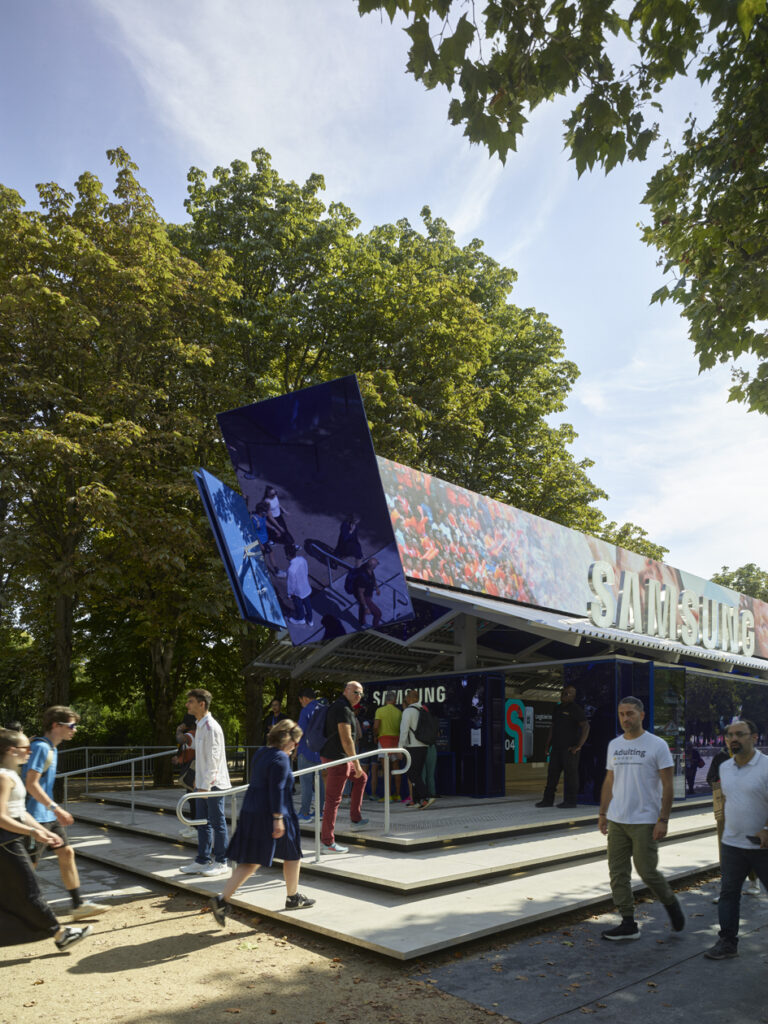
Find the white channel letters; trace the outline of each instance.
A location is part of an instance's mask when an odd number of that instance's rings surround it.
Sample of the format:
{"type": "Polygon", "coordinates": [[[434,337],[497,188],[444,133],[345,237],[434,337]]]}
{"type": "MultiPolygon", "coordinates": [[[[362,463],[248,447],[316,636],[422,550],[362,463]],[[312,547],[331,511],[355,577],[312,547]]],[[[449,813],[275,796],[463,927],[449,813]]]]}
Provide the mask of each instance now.
{"type": "Polygon", "coordinates": [[[748,609],[741,609],[699,594],[689,589],[682,590],[651,577],[641,580],[638,572],[622,570],[617,590],[615,568],[607,561],[595,561],[589,566],[588,583],[593,599],[589,603],[589,617],[596,626],[611,627],[681,642],[685,645],[752,656],[755,648],[754,614],[748,609]]]}

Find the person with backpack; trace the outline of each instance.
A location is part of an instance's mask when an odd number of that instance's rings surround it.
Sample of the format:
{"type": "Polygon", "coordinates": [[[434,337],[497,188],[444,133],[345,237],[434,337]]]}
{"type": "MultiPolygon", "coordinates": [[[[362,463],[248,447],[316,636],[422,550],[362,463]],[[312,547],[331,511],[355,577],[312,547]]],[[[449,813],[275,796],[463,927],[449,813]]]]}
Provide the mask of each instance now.
{"type": "Polygon", "coordinates": [[[429,797],[423,776],[428,747],[437,739],[436,719],[420,704],[417,690],[411,689],[405,694],[405,708],[403,712],[400,727],[399,746],[407,748],[411,759],[408,775],[413,803],[408,806],[425,810],[434,803],[434,797],[429,797]]]}
{"type": "MultiPolygon", "coordinates": [[[[318,711],[324,719],[323,707],[318,700],[316,692],[310,688],[300,690],[299,699],[302,708],[298,721],[302,734],[297,746],[297,766],[300,771],[322,762],[319,753],[309,747],[307,740],[307,735],[312,719],[318,711]]],[[[313,818],[311,811],[312,801],[314,790],[314,774],[308,774],[300,777],[301,800],[298,818],[299,822],[310,822],[313,818]]],[[[322,772],[320,772],[320,807],[323,803],[325,790],[322,772]]]]}

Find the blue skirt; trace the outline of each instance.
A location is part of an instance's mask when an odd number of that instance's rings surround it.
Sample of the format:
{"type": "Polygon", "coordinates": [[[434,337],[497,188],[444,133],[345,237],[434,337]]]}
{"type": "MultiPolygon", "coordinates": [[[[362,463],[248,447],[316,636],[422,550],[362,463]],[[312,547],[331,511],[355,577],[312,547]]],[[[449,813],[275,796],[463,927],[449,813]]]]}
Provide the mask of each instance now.
{"type": "Polygon", "coordinates": [[[300,860],[302,856],[299,825],[294,811],[284,815],[285,834],[278,840],[272,838],[273,819],[270,813],[252,812],[244,809],[238,819],[237,828],[229,843],[227,857],[238,863],[271,866],[274,858],[290,861],[300,860]]]}

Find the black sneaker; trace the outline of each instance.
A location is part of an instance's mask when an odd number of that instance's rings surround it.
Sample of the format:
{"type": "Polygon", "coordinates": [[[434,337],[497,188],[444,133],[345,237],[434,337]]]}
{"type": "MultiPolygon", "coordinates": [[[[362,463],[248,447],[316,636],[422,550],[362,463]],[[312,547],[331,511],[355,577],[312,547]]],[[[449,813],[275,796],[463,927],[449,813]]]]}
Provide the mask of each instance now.
{"type": "Polygon", "coordinates": [[[54,941],[56,946],[60,951],[66,950],[89,935],[92,931],[92,926],[88,925],[83,927],[66,927],[62,936],[54,941]]]}
{"type": "Polygon", "coordinates": [[[683,930],[685,926],[685,917],[679,902],[676,897],[674,902],[664,906],[669,916],[674,931],[679,932],[683,930]]]}
{"type": "Polygon", "coordinates": [[[720,938],[714,946],[705,952],[704,956],[710,959],[720,960],[738,957],[738,951],[736,946],[720,938]]]}
{"type": "Polygon", "coordinates": [[[602,938],[611,941],[622,941],[635,940],[640,938],[640,931],[637,923],[633,920],[624,919],[619,925],[611,929],[602,931],[602,938]]]}
{"type": "Polygon", "coordinates": [[[217,895],[212,904],[212,912],[215,920],[221,927],[225,927],[226,923],[227,909],[226,903],[222,897],[217,895]]]}
{"type": "Polygon", "coordinates": [[[317,900],[309,898],[302,894],[297,892],[296,894],[287,897],[285,907],[286,910],[304,909],[315,905],[316,901],[317,900]]]}
{"type": "Polygon", "coordinates": [[[553,803],[545,800],[541,800],[534,805],[538,808],[547,807],[552,807],[553,803]]]}

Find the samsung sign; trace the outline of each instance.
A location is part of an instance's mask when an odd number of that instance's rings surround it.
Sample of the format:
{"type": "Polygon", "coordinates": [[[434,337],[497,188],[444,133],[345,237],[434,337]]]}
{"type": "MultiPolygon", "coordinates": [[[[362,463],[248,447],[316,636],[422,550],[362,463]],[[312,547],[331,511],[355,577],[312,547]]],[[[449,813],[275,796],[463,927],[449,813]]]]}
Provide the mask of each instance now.
{"type": "Polygon", "coordinates": [[[650,576],[641,577],[640,573],[626,570],[621,572],[616,592],[616,574],[613,566],[605,561],[593,561],[588,569],[588,583],[592,598],[588,606],[590,619],[597,626],[616,628],[680,642],[686,645],[750,656],[755,652],[755,621],[753,612],[748,609],[735,607],[687,589],[679,589],[650,576]]]}

